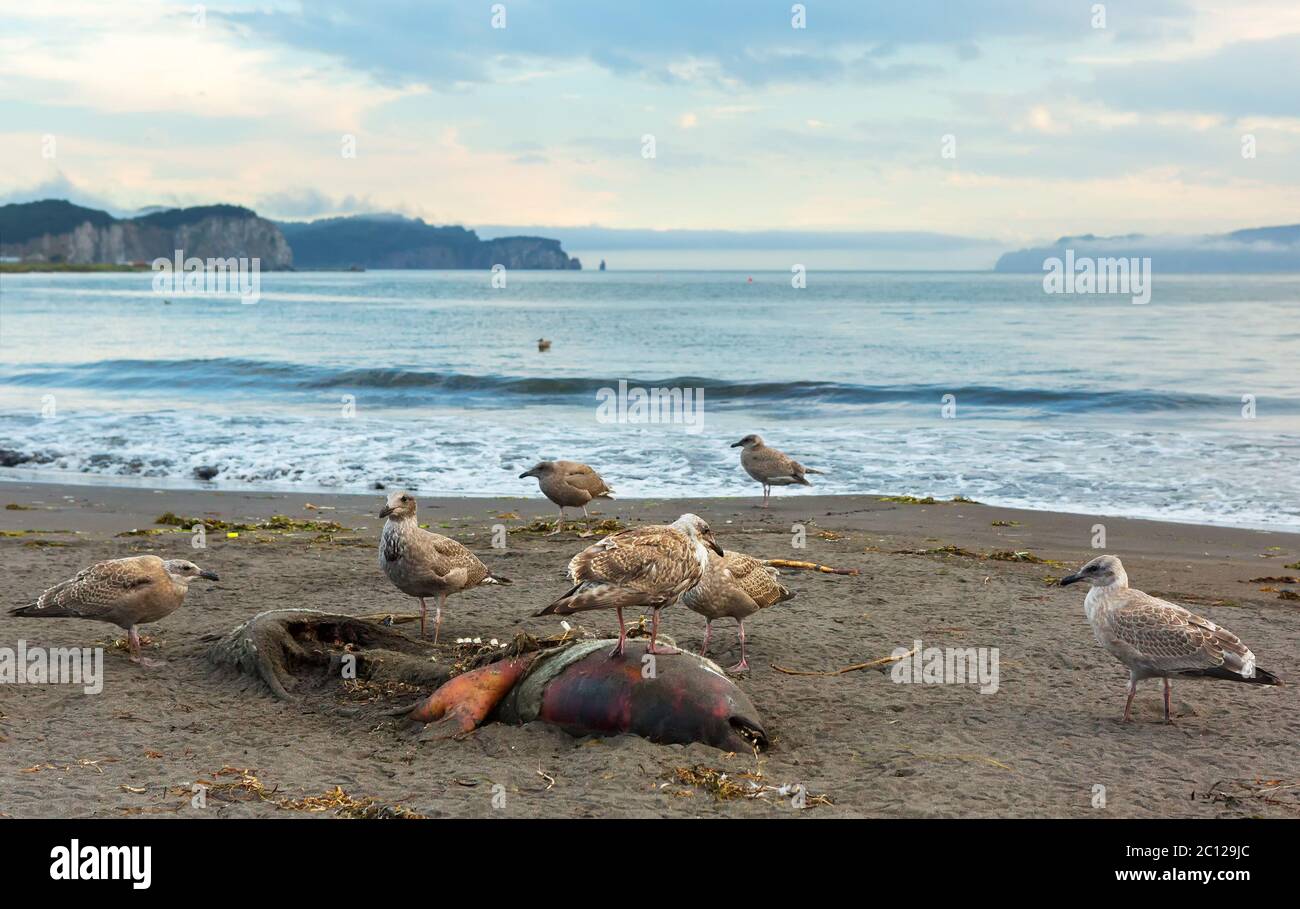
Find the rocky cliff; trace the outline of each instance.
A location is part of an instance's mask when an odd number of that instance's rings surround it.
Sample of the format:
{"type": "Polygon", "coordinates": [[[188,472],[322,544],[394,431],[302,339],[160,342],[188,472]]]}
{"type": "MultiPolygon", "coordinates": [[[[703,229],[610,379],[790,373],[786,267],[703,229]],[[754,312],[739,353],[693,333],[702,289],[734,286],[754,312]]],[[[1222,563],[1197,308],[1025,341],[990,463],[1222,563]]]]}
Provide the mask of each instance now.
{"type": "Polygon", "coordinates": [[[130,219],[117,219],[105,212],[73,205],[61,199],[0,206],[0,257],[12,257],[25,261],[76,264],[151,262],[158,257],[173,259],[178,249],[187,257],[210,258],[244,257],[261,259],[261,269],[285,269],[293,266],[293,253],[278,226],[242,206],[220,205],[165,210],[130,219]]]}
{"type": "Polygon", "coordinates": [[[311,222],[281,222],[279,226],[293,248],[295,265],[299,268],[341,269],[358,266],[370,269],[488,269],[499,264],[508,269],[581,269],[580,261],[565,254],[558,240],[520,236],[483,240],[473,231],[457,226],[432,226],[421,220],[392,215],[365,215],[324,219],[311,222]]]}

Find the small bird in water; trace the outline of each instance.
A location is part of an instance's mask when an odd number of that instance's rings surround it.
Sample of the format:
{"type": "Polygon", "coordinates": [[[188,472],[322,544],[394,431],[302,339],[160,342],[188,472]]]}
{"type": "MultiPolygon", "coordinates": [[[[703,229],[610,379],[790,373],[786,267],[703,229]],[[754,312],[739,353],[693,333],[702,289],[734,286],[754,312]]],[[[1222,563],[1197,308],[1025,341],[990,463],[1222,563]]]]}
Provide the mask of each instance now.
{"type": "Polygon", "coordinates": [[[1164,713],[1166,722],[1172,722],[1170,710],[1171,678],[1213,678],[1264,685],[1282,685],[1281,679],[1256,665],[1255,656],[1236,635],[1180,606],[1128,587],[1128,577],[1119,558],[1103,554],[1084,565],[1078,572],[1059,579],[1061,587],[1083,580],[1092,585],[1084,601],[1084,612],[1100,646],[1130,669],[1130,679],[1123,720],[1131,722],[1131,706],[1140,679],[1164,678],[1164,713]]]}
{"type": "Polygon", "coordinates": [[[551,341],[543,338],[539,338],[537,343],[539,352],[546,352],[553,346],[551,341]]]}
{"type": "Polygon", "coordinates": [[[380,538],[379,564],[389,580],[402,592],[419,599],[421,608],[421,637],[426,636],[427,605],[424,598],[437,596],[434,643],[438,641],[442,611],[448,595],[482,585],[511,583],[509,579],[494,575],[470,550],[455,540],[420,528],[417,521],[417,500],[407,492],[395,491],[388,496],[379,516],[387,519],[380,538]]]}
{"type": "Polygon", "coordinates": [[[708,562],[708,550],[723,554],[707,523],[689,512],[670,525],[649,525],[613,533],[575,555],[569,564],[569,574],[575,585],[536,615],[567,615],[577,612],[606,608],[616,609],[619,626],[619,640],[610,657],[623,655],[626,639],[622,613],[625,608],[653,609],[651,636],[647,653],[674,654],[674,649],[660,650],[656,648],[659,611],[675,602],[698,582],[708,562]]]}
{"type": "Polygon", "coordinates": [[[742,447],[741,465],[751,477],[761,483],[763,488],[763,507],[768,508],[771,486],[799,485],[812,486],[805,474],[822,474],[822,471],[806,467],[779,450],[766,445],[762,437],[751,433],[729,447],[742,447]]]}
{"type": "Polygon", "coordinates": [[[565,507],[582,507],[585,518],[591,519],[586,506],[595,498],[613,498],[613,492],[599,475],[588,465],[570,461],[541,461],[528,470],[520,474],[519,478],[536,477],[539,481],[539,486],[544,495],[559,507],[559,518],[553,534],[561,533],[565,507]]]}
{"type": "Polygon", "coordinates": [[[794,598],[795,594],[778,582],[779,573],[756,558],[734,551],[728,551],[722,557],[710,552],[708,563],[698,584],[682,596],[682,604],[706,618],[706,629],[700,655],[707,655],[712,621],[726,615],[738,621],[741,660],[728,671],[738,672],[748,668],[744,627],[745,619],[765,608],[794,598]]]}
{"type": "Polygon", "coordinates": [[[23,617],[91,619],[115,624],[127,632],[131,661],[147,667],[165,663],[143,657],[137,626],[158,621],[176,611],[182,605],[190,584],[196,578],[219,580],[218,575],[187,560],[163,560],[153,554],[99,562],[81,571],[73,578],[45,590],[34,603],[8,610],[9,615],[23,617]]]}

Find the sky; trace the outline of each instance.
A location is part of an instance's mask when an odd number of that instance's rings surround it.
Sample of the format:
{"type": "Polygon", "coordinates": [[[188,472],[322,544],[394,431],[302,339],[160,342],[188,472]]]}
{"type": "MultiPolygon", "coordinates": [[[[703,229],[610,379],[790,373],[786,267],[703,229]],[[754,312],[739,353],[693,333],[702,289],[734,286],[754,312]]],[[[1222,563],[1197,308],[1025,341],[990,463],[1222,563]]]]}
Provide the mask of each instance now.
{"type": "Polygon", "coordinates": [[[799,4],[750,0],[635,3],[558,0],[172,3],[153,0],[0,0],[0,202],[60,197],[124,214],[151,205],[238,203],[278,220],[390,210],[440,223],[661,231],[802,231],[880,235],[887,260],[906,236],[947,262],[987,246],[1015,248],[1069,234],[1206,233],[1300,221],[1300,4],[1292,0],[1077,2],[1073,0],[812,0],[799,4]]]}

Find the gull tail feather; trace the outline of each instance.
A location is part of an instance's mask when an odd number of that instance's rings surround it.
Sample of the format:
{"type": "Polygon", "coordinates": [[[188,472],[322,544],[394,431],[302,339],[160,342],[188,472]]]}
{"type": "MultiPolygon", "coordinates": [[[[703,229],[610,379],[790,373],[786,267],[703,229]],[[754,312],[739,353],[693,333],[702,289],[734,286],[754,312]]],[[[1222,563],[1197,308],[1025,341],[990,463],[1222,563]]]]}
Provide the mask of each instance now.
{"type": "Polygon", "coordinates": [[[1215,667],[1215,668],[1184,674],[1190,676],[1214,678],[1239,682],[1272,686],[1280,686],[1285,683],[1277,676],[1267,670],[1256,667],[1254,675],[1248,678],[1239,673],[1224,667],[1215,667]]]}

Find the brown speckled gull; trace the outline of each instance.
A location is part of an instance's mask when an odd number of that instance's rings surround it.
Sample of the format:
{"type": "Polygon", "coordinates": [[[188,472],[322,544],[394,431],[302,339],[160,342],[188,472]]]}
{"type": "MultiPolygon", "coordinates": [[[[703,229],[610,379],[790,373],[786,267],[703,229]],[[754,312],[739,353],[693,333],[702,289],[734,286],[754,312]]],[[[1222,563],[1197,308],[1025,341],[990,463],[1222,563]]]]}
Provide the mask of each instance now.
{"type": "Polygon", "coordinates": [[[163,560],[153,554],[99,562],[81,571],[75,577],[45,590],[34,603],[8,610],[11,616],[46,618],[82,618],[112,623],[127,631],[131,660],[147,667],[161,662],[142,657],[137,626],[158,621],[176,611],[182,605],[190,583],[195,578],[218,579],[217,575],[185,560],[163,560]]]}
{"type": "Polygon", "coordinates": [[[730,671],[740,671],[747,668],[744,620],[762,609],[793,598],[795,594],[778,582],[778,572],[755,558],[735,551],[727,551],[723,557],[710,552],[708,564],[699,582],[682,596],[682,604],[706,618],[706,629],[700,655],[707,655],[712,620],[726,616],[738,621],[741,659],[730,671]]]}
{"type": "Polygon", "coordinates": [[[823,471],[806,467],[780,450],[767,446],[761,436],[751,433],[729,447],[742,447],[741,465],[751,477],[761,483],[763,488],[763,507],[768,508],[771,486],[799,485],[812,486],[805,474],[819,474],[823,471]]]}
{"type": "Polygon", "coordinates": [[[563,614],[613,607],[616,611],[619,625],[619,641],[611,656],[622,655],[626,637],[623,623],[623,608],[653,609],[650,653],[675,653],[671,650],[656,650],[659,610],[670,605],[698,582],[707,563],[709,550],[722,553],[706,522],[694,514],[684,514],[671,525],[650,525],[617,532],[586,548],[571,559],[568,571],[575,585],[536,615],[563,614]]]}
{"type": "Polygon", "coordinates": [[[1092,586],[1084,602],[1085,613],[1098,643],[1131,671],[1123,721],[1131,721],[1131,707],[1138,681],[1148,678],[1164,678],[1164,719],[1170,723],[1170,678],[1213,678],[1264,685],[1282,685],[1281,679],[1256,665],[1254,654],[1236,635],[1180,606],[1128,587],[1128,577],[1119,558],[1104,554],[1087,563],[1079,571],[1060,580],[1062,586],[1085,580],[1092,586]]]}
{"type": "Polygon", "coordinates": [[[551,501],[559,506],[559,518],[554,534],[561,531],[565,507],[583,507],[584,516],[589,517],[586,506],[594,498],[612,498],[613,492],[599,475],[588,465],[579,462],[561,461],[542,461],[518,476],[522,478],[537,477],[542,492],[551,501]]]}
{"type": "Polygon", "coordinates": [[[438,640],[442,610],[448,595],[482,585],[510,583],[509,579],[496,576],[467,548],[455,540],[420,528],[417,519],[418,501],[407,492],[396,491],[389,495],[380,516],[387,519],[380,538],[379,563],[386,576],[402,592],[419,599],[421,608],[421,637],[426,635],[427,606],[425,597],[438,596],[434,641],[438,640]]]}

